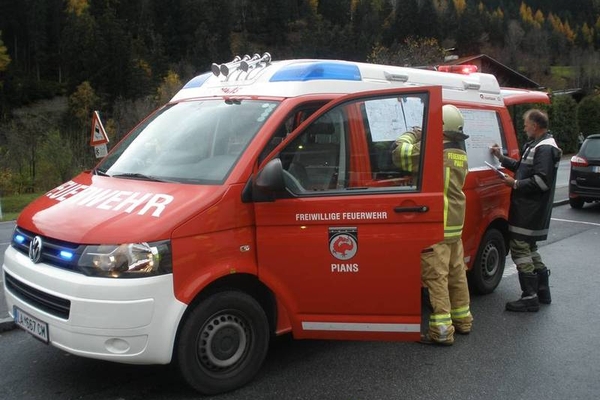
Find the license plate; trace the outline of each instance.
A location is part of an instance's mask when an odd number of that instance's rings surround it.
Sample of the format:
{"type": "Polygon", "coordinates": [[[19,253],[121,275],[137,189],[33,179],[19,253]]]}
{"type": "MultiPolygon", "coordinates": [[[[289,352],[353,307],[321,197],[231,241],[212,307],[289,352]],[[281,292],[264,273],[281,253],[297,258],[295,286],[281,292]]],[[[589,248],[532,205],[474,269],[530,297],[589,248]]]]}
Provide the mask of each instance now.
{"type": "Polygon", "coordinates": [[[48,324],[30,315],[16,307],[14,307],[14,320],[15,324],[46,344],[48,344],[49,340],[49,335],[48,324]]]}
{"type": "Polygon", "coordinates": [[[600,173],[600,166],[593,166],[592,168],[592,172],[599,173],[600,173]]]}

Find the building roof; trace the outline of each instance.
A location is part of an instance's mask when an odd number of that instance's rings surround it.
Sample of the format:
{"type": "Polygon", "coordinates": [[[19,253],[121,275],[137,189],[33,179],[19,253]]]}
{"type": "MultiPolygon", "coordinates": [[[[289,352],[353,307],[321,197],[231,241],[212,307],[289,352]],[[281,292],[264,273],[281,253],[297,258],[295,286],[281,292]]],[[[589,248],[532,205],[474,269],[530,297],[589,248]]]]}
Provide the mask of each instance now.
{"type": "Polygon", "coordinates": [[[444,64],[451,65],[473,64],[478,66],[480,72],[487,73],[495,75],[501,87],[509,87],[535,89],[539,89],[542,87],[538,83],[528,78],[522,74],[503,64],[491,57],[485,54],[480,54],[471,56],[463,57],[453,60],[448,61],[444,64]]]}

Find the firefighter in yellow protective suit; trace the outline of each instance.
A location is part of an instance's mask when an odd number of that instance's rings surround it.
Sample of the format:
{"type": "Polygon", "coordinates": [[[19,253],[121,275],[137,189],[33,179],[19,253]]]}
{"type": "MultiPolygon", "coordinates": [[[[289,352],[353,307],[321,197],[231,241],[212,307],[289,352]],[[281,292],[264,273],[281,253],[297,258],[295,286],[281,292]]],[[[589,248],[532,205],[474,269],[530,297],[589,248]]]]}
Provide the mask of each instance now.
{"type": "MultiPolygon", "coordinates": [[[[428,289],[432,312],[430,313],[428,333],[422,335],[421,342],[428,344],[453,345],[455,332],[465,334],[470,333],[473,319],[469,309],[470,300],[467,281],[463,247],[461,238],[465,213],[466,199],[462,190],[468,170],[467,155],[464,141],[468,136],[463,133],[464,118],[456,106],[447,105],[443,107],[444,159],[444,240],[422,251],[421,260],[422,283],[428,289]]],[[[421,129],[414,128],[397,139],[391,156],[396,166],[415,175],[418,171],[420,157],[421,129]]]]}

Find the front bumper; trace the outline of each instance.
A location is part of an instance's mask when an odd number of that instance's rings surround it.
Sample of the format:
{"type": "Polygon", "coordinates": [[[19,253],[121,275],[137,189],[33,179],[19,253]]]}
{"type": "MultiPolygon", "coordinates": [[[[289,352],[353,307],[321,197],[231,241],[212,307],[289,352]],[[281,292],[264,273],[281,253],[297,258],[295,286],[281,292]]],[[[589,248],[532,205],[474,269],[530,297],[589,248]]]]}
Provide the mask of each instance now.
{"type": "Polygon", "coordinates": [[[14,317],[15,306],[41,321],[48,323],[49,343],[69,353],[85,357],[134,364],[165,364],[171,361],[177,328],[187,305],[174,298],[172,274],[146,278],[128,279],[94,278],[41,263],[35,264],[25,255],[10,247],[6,251],[3,266],[5,293],[10,315],[14,317]],[[60,307],[52,307],[56,302],[60,307]]]}

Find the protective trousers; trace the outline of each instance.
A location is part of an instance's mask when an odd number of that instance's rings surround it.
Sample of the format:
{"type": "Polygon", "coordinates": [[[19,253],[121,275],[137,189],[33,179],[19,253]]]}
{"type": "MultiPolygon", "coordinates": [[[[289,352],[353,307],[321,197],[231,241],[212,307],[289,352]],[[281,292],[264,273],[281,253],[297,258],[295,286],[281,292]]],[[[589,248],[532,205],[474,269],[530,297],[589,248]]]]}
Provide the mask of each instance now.
{"type": "Polygon", "coordinates": [[[511,239],[509,242],[509,246],[512,259],[516,266],[518,271],[522,273],[531,273],[535,270],[541,270],[547,267],[543,263],[540,255],[537,250],[539,250],[535,241],[526,241],[511,239]]]}
{"type": "Polygon", "coordinates": [[[541,303],[546,304],[551,304],[551,296],[549,282],[550,271],[543,262],[539,253],[537,245],[535,241],[526,241],[511,239],[509,243],[512,258],[520,274],[530,274],[535,273],[538,278],[538,285],[537,294],[541,303]]]}
{"type": "Polygon", "coordinates": [[[455,328],[460,333],[470,333],[473,319],[469,309],[470,300],[466,275],[466,266],[464,262],[464,253],[461,239],[453,242],[441,242],[423,251],[421,257],[422,282],[428,288],[432,311],[429,320],[429,327],[428,332],[431,339],[438,342],[453,343],[455,328]]]}

